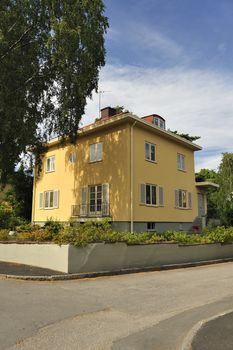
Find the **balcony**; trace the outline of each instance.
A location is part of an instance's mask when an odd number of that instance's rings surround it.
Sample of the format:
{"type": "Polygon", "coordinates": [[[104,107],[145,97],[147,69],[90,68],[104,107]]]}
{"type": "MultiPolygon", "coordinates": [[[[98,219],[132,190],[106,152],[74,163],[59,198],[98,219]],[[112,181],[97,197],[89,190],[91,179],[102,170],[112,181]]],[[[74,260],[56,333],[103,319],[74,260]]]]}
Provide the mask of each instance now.
{"type": "Polygon", "coordinates": [[[72,205],[71,210],[71,216],[74,217],[88,218],[105,217],[109,217],[110,215],[110,204],[108,203],[104,203],[100,204],[90,204],[72,205]]]}

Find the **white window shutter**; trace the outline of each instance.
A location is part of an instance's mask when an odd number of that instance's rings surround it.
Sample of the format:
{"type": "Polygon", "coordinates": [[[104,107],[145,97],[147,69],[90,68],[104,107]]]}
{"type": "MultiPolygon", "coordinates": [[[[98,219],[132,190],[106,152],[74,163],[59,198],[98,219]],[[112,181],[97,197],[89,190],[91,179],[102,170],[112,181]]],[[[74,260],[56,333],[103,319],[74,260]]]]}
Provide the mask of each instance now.
{"type": "Polygon", "coordinates": [[[188,194],[188,205],[191,210],[192,207],[192,194],[190,191],[188,194]]]}
{"type": "Polygon", "coordinates": [[[175,192],[175,208],[178,208],[179,206],[179,191],[177,190],[175,190],[174,194],[175,192]]]}
{"type": "Polygon", "coordinates": [[[141,184],[140,187],[140,202],[143,204],[147,203],[146,202],[146,186],[145,184],[141,184]]]}
{"type": "Polygon", "coordinates": [[[81,186],[80,195],[81,200],[80,207],[80,215],[82,216],[86,216],[87,214],[88,205],[87,201],[88,187],[86,186],[82,187],[81,186]]]}
{"type": "Polygon", "coordinates": [[[43,193],[39,193],[39,209],[43,209],[44,207],[44,193],[42,192],[43,193]]]}
{"type": "Polygon", "coordinates": [[[59,190],[55,190],[57,191],[54,191],[53,196],[53,206],[54,208],[58,208],[59,206],[59,190]]]}
{"type": "Polygon", "coordinates": [[[102,185],[102,214],[105,216],[109,216],[109,184],[107,183],[103,184],[102,185]]]}
{"type": "Polygon", "coordinates": [[[158,196],[159,200],[158,203],[159,201],[159,206],[164,206],[164,191],[163,187],[159,187],[159,192],[158,190],[159,194],[158,196]]]}

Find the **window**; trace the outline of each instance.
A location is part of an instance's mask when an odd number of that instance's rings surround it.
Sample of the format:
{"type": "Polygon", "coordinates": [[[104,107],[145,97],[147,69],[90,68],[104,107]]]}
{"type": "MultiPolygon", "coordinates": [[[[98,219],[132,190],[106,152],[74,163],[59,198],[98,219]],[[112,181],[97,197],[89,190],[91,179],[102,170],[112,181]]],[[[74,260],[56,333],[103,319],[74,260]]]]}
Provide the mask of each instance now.
{"type": "Polygon", "coordinates": [[[186,171],[185,170],[185,156],[181,154],[178,153],[177,156],[177,164],[178,170],[186,171]]]}
{"type": "Polygon", "coordinates": [[[59,191],[46,191],[39,194],[39,208],[42,209],[49,209],[58,208],[59,195],[59,191]]]}
{"type": "Polygon", "coordinates": [[[164,120],[157,117],[154,117],[153,119],[153,123],[157,126],[163,129],[165,129],[165,124],[164,120]]]}
{"type": "Polygon", "coordinates": [[[158,186],[153,184],[141,184],[140,187],[140,200],[141,204],[149,205],[154,206],[164,206],[164,194],[163,187],[158,186]]]}
{"type": "Polygon", "coordinates": [[[75,152],[71,152],[73,153],[70,153],[69,158],[69,162],[71,163],[75,163],[77,159],[76,153],[75,152]]]}
{"type": "Polygon", "coordinates": [[[145,156],[146,160],[148,160],[154,162],[155,162],[155,154],[156,148],[155,144],[150,143],[146,142],[145,145],[145,156]]]}
{"type": "Polygon", "coordinates": [[[109,214],[109,185],[110,184],[106,183],[105,184],[101,184],[81,187],[81,196],[80,215],[83,216],[108,216],[109,214]]]}
{"type": "Polygon", "coordinates": [[[156,205],[156,187],[155,185],[151,185],[147,184],[146,187],[146,204],[151,205],[156,205]]]}
{"type": "Polygon", "coordinates": [[[155,222],[148,222],[147,225],[147,231],[155,231],[155,222]]]}
{"type": "Polygon", "coordinates": [[[175,190],[175,206],[176,208],[187,209],[191,209],[192,207],[192,196],[191,192],[186,191],[188,190],[184,190],[178,189],[180,190],[175,190]]]}
{"type": "Polygon", "coordinates": [[[102,153],[103,147],[102,143],[98,143],[90,145],[90,162],[92,162],[101,161],[102,159],[102,153]]]}
{"type": "Polygon", "coordinates": [[[48,157],[46,160],[46,172],[51,172],[55,171],[55,156],[50,156],[52,157],[48,157]]]}

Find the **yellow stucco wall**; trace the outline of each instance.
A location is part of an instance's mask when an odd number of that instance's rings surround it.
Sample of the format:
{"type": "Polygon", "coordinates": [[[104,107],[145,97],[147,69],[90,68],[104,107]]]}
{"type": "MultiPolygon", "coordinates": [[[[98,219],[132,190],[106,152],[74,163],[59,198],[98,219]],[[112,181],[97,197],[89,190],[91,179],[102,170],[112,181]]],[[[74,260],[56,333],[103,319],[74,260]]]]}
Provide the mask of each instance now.
{"type": "Polygon", "coordinates": [[[129,166],[128,131],[129,127],[125,124],[105,131],[99,131],[94,134],[84,135],[79,138],[76,146],[67,146],[63,148],[50,148],[43,161],[43,168],[40,177],[35,184],[34,199],[35,203],[33,221],[46,221],[49,217],[62,221],[66,221],[70,219],[71,215],[71,205],[80,204],[80,188],[84,186],[109,183],[110,203],[110,210],[113,220],[120,220],[125,221],[129,220],[129,197],[130,193],[129,184],[129,166]],[[39,193],[50,190],[60,190],[59,201],[59,209],[39,209],[39,193]],[[98,162],[89,163],[89,145],[103,141],[103,160],[98,162]],[[45,173],[45,166],[46,158],[55,155],[55,171],[50,173],[45,173]],[[76,151],[77,155],[77,160],[75,164],[70,163],[68,160],[70,153],[76,151]]]}
{"type": "Polygon", "coordinates": [[[194,160],[194,151],[175,142],[172,142],[161,136],[137,126],[134,127],[134,221],[149,221],[172,222],[192,222],[197,215],[197,195],[195,185],[194,160]],[[140,183],[154,184],[163,187],[164,191],[164,207],[152,207],[140,204],[140,183]],[[179,209],[175,208],[175,195],[174,193],[176,189],[182,189],[192,193],[192,209],[179,209]],[[156,163],[145,160],[145,141],[156,145],[156,163]],[[177,153],[183,154],[185,157],[186,171],[181,171],[177,169],[177,153]]]}

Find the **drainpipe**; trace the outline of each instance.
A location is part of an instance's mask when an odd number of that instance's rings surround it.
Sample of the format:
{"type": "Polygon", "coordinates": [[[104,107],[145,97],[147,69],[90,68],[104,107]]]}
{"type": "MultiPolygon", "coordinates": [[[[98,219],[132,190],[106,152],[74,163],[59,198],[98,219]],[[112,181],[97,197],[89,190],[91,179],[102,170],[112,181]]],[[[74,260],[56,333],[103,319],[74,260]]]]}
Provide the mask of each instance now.
{"type": "Polygon", "coordinates": [[[34,166],[33,177],[33,186],[32,201],[32,208],[31,221],[32,225],[34,223],[35,215],[35,195],[36,179],[36,166],[34,166]]]}
{"type": "Polygon", "coordinates": [[[134,218],[133,211],[133,197],[134,181],[133,183],[134,177],[134,172],[133,174],[134,168],[134,154],[133,149],[134,145],[133,134],[134,125],[135,126],[137,122],[136,120],[132,126],[131,124],[130,137],[130,144],[131,142],[130,148],[131,146],[130,155],[130,194],[130,230],[132,234],[134,230],[133,222],[134,218]]]}

